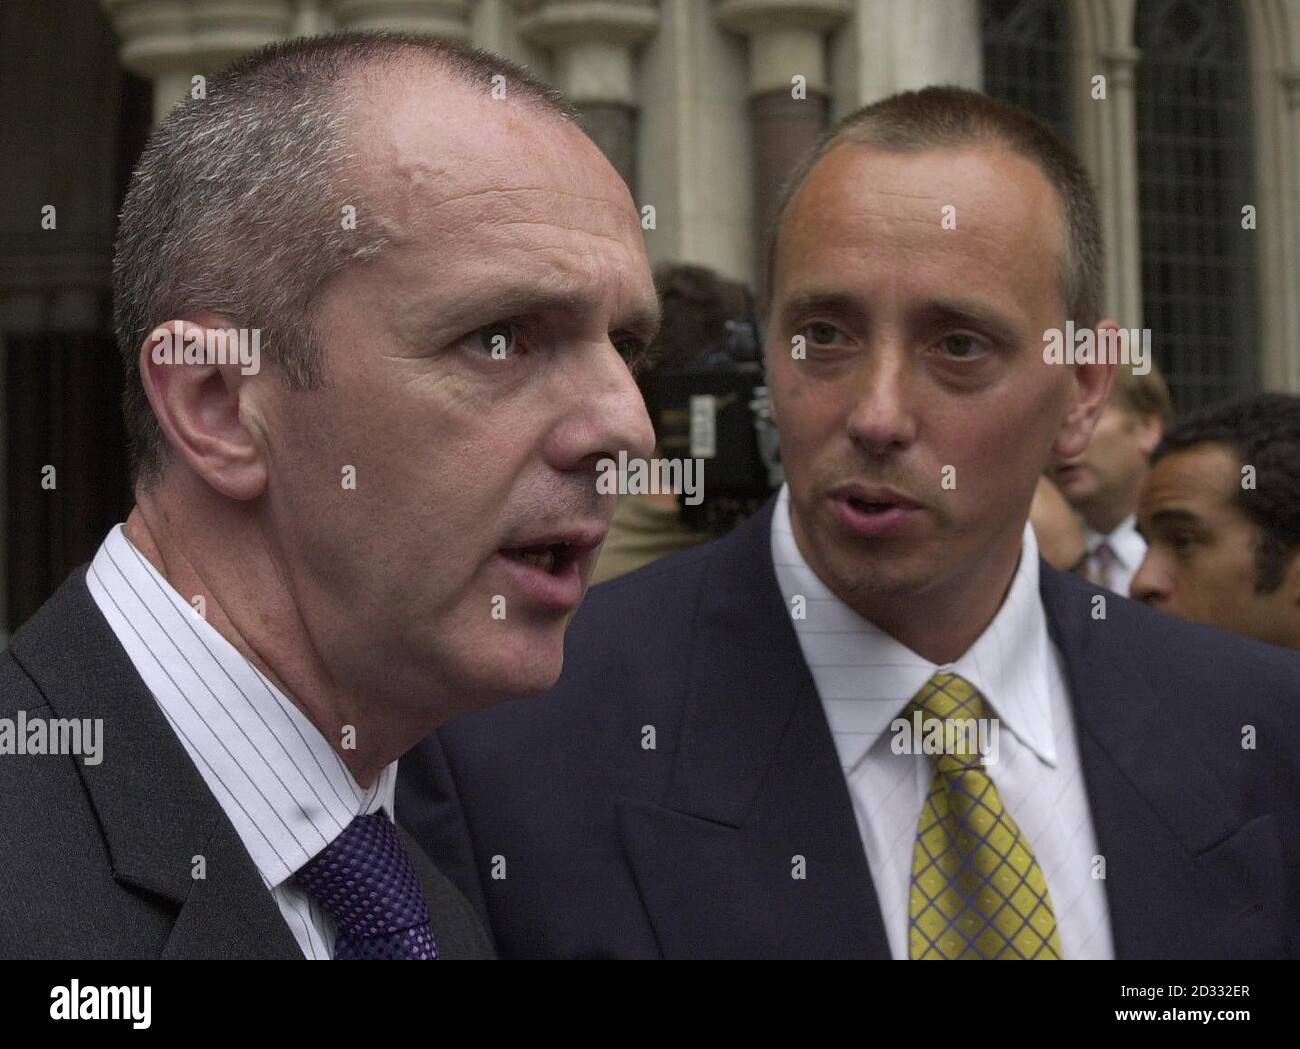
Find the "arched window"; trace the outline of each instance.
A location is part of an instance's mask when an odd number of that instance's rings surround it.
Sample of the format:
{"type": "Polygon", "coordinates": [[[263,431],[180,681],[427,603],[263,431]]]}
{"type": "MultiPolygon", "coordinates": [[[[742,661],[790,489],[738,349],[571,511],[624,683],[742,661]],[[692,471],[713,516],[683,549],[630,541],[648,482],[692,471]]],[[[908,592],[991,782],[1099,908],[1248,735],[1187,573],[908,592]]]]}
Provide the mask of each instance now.
{"type": "Polygon", "coordinates": [[[981,17],[985,92],[993,97],[1024,107],[1053,126],[1069,141],[1072,136],[1070,100],[1068,11],[1058,0],[981,0],[981,17]]]}
{"type": "Polygon", "coordinates": [[[1159,363],[1166,372],[1177,408],[1182,412],[1259,388],[1254,233],[1243,228],[1243,207],[1253,202],[1251,113],[1243,12],[1239,0],[1141,0],[1136,10],[1135,42],[1140,52],[1136,78],[1136,104],[1143,301],[1145,319],[1159,363]]]}

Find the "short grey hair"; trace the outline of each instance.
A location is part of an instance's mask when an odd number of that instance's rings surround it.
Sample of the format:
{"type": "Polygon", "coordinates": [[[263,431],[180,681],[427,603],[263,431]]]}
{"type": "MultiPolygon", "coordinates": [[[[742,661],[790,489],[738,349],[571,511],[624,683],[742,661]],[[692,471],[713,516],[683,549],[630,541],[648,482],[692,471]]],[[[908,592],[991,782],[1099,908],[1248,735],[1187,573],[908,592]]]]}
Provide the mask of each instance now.
{"type": "Polygon", "coordinates": [[[167,443],[140,383],[139,354],[143,341],[157,324],[206,312],[222,315],[235,327],[260,328],[263,355],[290,389],[311,389],[325,382],[323,346],[312,322],[312,306],[319,291],[349,264],[373,258],[389,240],[382,226],[358,218],[355,229],[344,229],[343,208],[351,203],[361,213],[361,188],[355,184],[349,115],[359,73],[368,68],[421,58],[449,78],[488,90],[497,74],[505,77],[511,97],[569,122],[575,115],[560,95],[517,65],[497,55],[442,40],[403,33],[344,33],[275,43],[246,56],[206,82],[204,97],[183,99],[151,137],[133,173],[120,217],[113,264],[114,327],[125,370],[123,405],[134,482],[149,487],[161,477],[167,443]]]}
{"type": "Polygon", "coordinates": [[[987,143],[1001,145],[1036,164],[1055,192],[1061,208],[1065,246],[1061,267],[1062,298],[1068,315],[1078,327],[1093,327],[1102,319],[1104,288],[1102,237],[1096,195],[1089,176],[1072,147],[1047,124],[1028,111],[973,90],[947,85],[900,93],[867,105],[842,119],[801,162],[783,187],[772,227],[768,230],[763,297],[769,306],[773,287],[776,246],[782,219],[790,203],[816,164],[831,151],[843,144],[875,146],[888,151],[905,152],[987,143]]]}

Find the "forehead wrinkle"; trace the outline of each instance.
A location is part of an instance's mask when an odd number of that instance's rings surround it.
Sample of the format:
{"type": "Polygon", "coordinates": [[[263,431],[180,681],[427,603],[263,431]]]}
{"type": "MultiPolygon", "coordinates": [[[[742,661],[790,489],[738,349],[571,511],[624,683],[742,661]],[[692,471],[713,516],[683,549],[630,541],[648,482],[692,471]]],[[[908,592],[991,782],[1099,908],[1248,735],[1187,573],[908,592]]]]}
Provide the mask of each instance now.
{"type": "MultiPolygon", "coordinates": [[[[513,226],[544,227],[619,241],[617,221],[623,209],[613,201],[575,193],[564,193],[544,187],[528,188],[486,188],[470,191],[433,203],[418,202],[412,209],[419,217],[407,223],[413,233],[399,237],[399,242],[419,241],[424,226],[437,226],[432,232],[435,237],[455,236],[475,227],[502,229],[513,226]],[[559,221],[568,208],[529,206],[519,199],[525,193],[561,197],[581,205],[581,210],[574,209],[574,216],[584,216],[586,220],[569,223],[559,221]],[[493,198],[507,202],[504,207],[490,203],[493,198]],[[544,214],[547,218],[525,218],[530,214],[544,214]],[[605,229],[591,228],[596,224],[609,227],[605,229]],[[438,214],[449,208],[448,214],[438,214]]],[[[626,215],[630,223],[632,217],[630,210],[626,215]]]]}
{"type": "MultiPolygon", "coordinates": [[[[962,216],[963,206],[949,201],[940,202],[940,198],[924,195],[908,197],[909,200],[923,201],[933,208],[933,214],[920,215],[910,211],[898,211],[878,210],[863,201],[845,217],[849,219],[887,224],[894,223],[907,223],[932,229],[946,237],[964,234],[988,242],[996,242],[998,238],[994,231],[1006,231],[1010,225],[1005,222],[996,223],[980,221],[978,214],[974,223],[968,219],[963,225],[962,216]],[[957,208],[957,225],[950,229],[943,229],[941,208],[950,204],[957,208]]],[[[823,228],[840,231],[850,237],[845,220],[823,222],[823,228]]],[[[828,216],[837,209],[827,209],[828,216]]]]}
{"type": "Polygon", "coordinates": [[[621,205],[608,198],[564,190],[553,186],[537,185],[535,186],[486,186],[468,190],[427,204],[428,209],[432,212],[449,205],[462,203],[488,196],[502,196],[507,197],[523,194],[541,193],[550,196],[565,198],[580,202],[587,206],[594,205],[603,206],[612,210],[621,210],[621,205]]]}
{"type": "MultiPolygon", "coordinates": [[[[864,147],[868,156],[847,154],[833,162],[834,151],[822,162],[834,164],[831,177],[835,179],[832,197],[842,200],[847,194],[859,207],[867,207],[871,216],[889,219],[903,219],[939,226],[939,208],[950,205],[957,209],[958,223],[955,229],[943,232],[960,232],[963,228],[961,213],[986,209],[1005,211],[1010,205],[1011,213],[1003,216],[1037,228],[1040,224],[1036,213],[1038,198],[1044,194],[1055,219],[1058,242],[1065,218],[1061,200],[1039,167],[1010,149],[970,150],[988,165],[1009,160],[1032,171],[1034,176],[1032,192],[1016,195],[1012,200],[1000,199],[995,188],[972,183],[957,176],[937,187],[937,191],[916,192],[870,183],[842,172],[852,170],[851,165],[921,156],[916,154],[886,150],[872,157],[873,147],[864,147]],[[909,217],[905,206],[910,202],[922,203],[936,211],[934,216],[926,215],[917,219],[909,217]],[[897,202],[900,206],[897,213],[869,208],[868,202],[874,198],[883,202],[897,202]]],[[[968,152],[968,147],[935,147],[939,153],[950,148],[957,153],[968,152]]],[[[897,181],[897,172],[889,172],[888,177],[897,181]]]]}

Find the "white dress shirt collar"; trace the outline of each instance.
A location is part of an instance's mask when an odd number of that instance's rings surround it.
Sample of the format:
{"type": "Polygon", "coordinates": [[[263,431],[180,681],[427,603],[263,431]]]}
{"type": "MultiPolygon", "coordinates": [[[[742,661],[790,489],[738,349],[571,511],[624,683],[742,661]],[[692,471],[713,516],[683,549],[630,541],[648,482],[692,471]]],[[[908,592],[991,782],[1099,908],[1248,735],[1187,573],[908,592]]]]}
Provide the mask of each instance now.
{"type": "Polygon", "coordinates": [[[286,695],[204,619],[130,543],[120,525],[111,530],[87,571],[90,592],[270,888],[276,888],[332,842],[355,817],[382,810],[393,819],[396,763],[388,765],[371,788],[363,790],[319,730],[286,695]]]}
{"type": "Polygon", "coordinates": [[[1135,572],[1146,555],[1147,545],[1138,532],[1136,526],[1136,515],[1133,514],[1124,519],[1117,527],[1108,534],[1099,532],[1084,523],[1085,540],[1090,554],[1095,553],[1097,546],[1104,541],[1108,543],[1115,555],[1120,567],[1130,572],[1135,572]]]}
{"type": "Polygon", "coordinates": [[[890,724],[936,670],[959,674],[979,689],[1004,726],[1046,763],[1055,767],[1057,757],[1050,705],[1047,701],[1049,642],[1039,588],[1039,556],[1033,529],[1026,523],[1019,563],[1005,599],[993,619],[972,646],[953,663],[941,666],[930,662],[866,620],[837,597],[807,565],[791,530],[788,486],[783,486],[773,516],[771,545],[777,579],[788,609],[798,594],[807,600],[808,616],[792,620],[803,654],[831,719],[841,716],[854,727],[847,734],[832,724],[843,767],[851,769],[880,737],[887,735],[890,724]]]}

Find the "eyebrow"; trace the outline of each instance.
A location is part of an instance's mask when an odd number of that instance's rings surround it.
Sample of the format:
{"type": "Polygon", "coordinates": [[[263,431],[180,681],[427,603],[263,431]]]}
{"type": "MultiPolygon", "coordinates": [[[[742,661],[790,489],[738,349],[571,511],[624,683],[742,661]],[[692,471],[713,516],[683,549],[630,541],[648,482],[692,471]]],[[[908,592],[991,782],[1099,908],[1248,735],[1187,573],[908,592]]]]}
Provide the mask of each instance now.
{"type": "Polygon", "coordinates": [[[1189,511],[1180,509],[1162,509],[1154,512],[1151,519],[1153,524],[1163,524],[1168,523],[1175,524],[1184,523],[1200,525],[1203,520],[1197,515],[1189,511]]]}
{"type": "MultiPolygon", "coordinates": [[[[1198,531],[1205,532],[1205,522],[1201,517],[1190,511],[1179,509],[1168,508],[1155,511],[1151,516],[1150,524],[1154,528],[1176,526],[1180,525],[1191,526],[1198,531]]],[[[1147,531],[1138,523],[1135,528],[1141,536],[1149,542],[1147,531]]]]}
{"type": "Polygon", "coordinates": [[[802,291],[792,294],[780,307],[780,312],[783,319],[793,314],[817,312],[833,313],[861,318],[865,318],[869,313],[864,302],[856,295],[843,292],[802,291]]]}
{"type": "MultiPolygon", "coordinates": [[[[535,282],[494,288],[492,293],[453,303],[421,326],[421,331],[448,326],[459,328],[481,316],[484,323],[508,319],[540,316],[549,314],[567,316],[582,312],[593,304],[590,296],[560,286],[540,287],[535,282]]],[[[632,308],[617,326],[617,330],[627,332],[649,344],[658,332],[661,322],[661,309],[657,299],[632,308]]]]}
{"type": "Polygon", "coordinates": [[[1018,340],[1019,334],[1014,323],[1000,312],[981,303],[964,300],[932,300],[919,311],[924,318],[936,327],[951,326],[963,327],[968,326],[984,329],[1003,342],[1014,343],[1018,340]]]}

